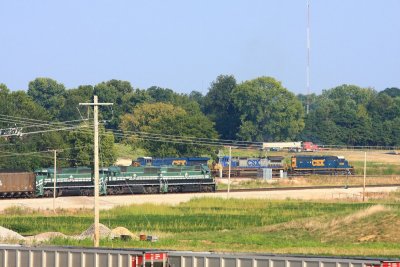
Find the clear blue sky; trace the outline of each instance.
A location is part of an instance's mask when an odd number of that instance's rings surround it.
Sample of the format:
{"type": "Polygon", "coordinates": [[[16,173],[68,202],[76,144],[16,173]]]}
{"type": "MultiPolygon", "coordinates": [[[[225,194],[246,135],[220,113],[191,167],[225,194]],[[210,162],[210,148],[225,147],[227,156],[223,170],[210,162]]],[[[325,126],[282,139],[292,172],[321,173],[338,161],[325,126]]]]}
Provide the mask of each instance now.
{"type": "MultiPolygon", "coordinates": [[[[35,1],[25,0],[13,1],[0,2],[0,83],[4,83],[12,90],[27,89],[29,81],[37,77],[50,77],[70,88],[85,84],[93,85],[112,78],[130,81],[135,88],[147,88],[153,85],[170,88],[178,92],[188,92],[195,90],[206,93],[211,82],[220,74],[233,74],[239,82],[264,75],[274,77],[282,82],[285,87],[296,93],[306,93],[306,0],[190,0],[149,0],[143,1],[123,0],[101,0],[35,1]]],[[[345,83],[374,88],[379,91],[389,87],[400,87],[400,0],[311,0],[311,91],[319,93],[323,90],[345,83]]]]}

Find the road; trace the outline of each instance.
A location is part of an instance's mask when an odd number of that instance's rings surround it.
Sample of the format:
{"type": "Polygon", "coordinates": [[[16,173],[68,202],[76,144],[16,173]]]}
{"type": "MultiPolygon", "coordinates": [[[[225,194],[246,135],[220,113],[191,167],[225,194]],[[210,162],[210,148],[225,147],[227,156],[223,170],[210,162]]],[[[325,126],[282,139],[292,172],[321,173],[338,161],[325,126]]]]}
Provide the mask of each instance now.
{"type": "MultiPolygon", "coordinates": [[[[334,189],[315,189],[293,190],[266,191],[244,192],[229,192],[229,198],[256,199],[286,199],[319,200],[326,200],[350,198],[354,198],[361,199],[362,188],[350,188],[348,189],[340,188],[334,189]]],[[[183,194],[138,195],[106,196],[100,197],[100,209],[109,209],[117,206],[135,204],[151,203],[158,204],[165,204],[176,205],[182,202],[186,202],[195,197],[213,197],[228,198],[228,193],[205,193],[183,194]]],[[[42,198],[38,199],[0,199],[0,211],[13,206],[25,207],[35,209],[53,209],[53,198],[42,198]]],[[[55,200],[55,207],[65,209],[92,208],[94,202],[93,197],[78,196],[76,197],[60,197],[55,200]]],[[[400,187],[368,187],[365,192],[381,193],[394,191],[400,187]]]]}

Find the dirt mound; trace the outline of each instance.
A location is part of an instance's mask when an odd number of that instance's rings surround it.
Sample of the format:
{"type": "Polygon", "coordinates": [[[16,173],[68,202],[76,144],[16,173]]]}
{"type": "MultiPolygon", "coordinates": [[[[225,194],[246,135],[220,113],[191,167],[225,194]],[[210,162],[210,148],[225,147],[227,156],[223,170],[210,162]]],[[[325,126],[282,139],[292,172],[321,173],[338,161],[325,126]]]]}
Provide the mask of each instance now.
{"type": "MultiPolygon", "coordinates": [[[[89,228],[80,234],[77,238],[81,239],[92,238],[93,238],[94,232],[94,224],[92,224],[89,228]]],[[[107,238],[111,236],[111,230],[106,226],[100,223],[99,226],[99,230],[100,238],[107,238]]]]}
{"type": "Polygon", "coordinates": [[[138,239],[138,237],[126,228],[124,227],[115,227],[111,232],[111,236],[115,238],[119,238],[124,235],[125,236],[129,236],[133,239],[138,239]]]}
{"type": "Polygon", "coordinates": [[[11,230],[0,226],[0,240],[24,240],[25,238],[21,235],[11,230]]]}
{"type": "Polygon", "coordinates": [[[43,232],[45,233],[36,234],[38,235],[26,237],[26,241],[29,243],[34,243],[47,241],[54,238],[67,238],[67,236],[62,233],[58,232],[43,232]]]}

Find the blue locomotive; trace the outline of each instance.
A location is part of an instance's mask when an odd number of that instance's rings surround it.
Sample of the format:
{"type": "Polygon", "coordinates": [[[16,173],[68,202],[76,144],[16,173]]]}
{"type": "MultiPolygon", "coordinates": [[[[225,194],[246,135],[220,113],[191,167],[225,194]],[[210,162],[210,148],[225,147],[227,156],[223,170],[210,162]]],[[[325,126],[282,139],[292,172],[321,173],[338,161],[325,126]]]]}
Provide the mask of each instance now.
{"type": "Polygon", "coordinates": [[[132,165],[137,166],[166,166],[170,165],[181,166],[198,166],[202,165],[207,166],[208,162],[211,159],[207,157],[176,157],[160,158],[144,157],[140,157],[135,161],[133,161],[132,165]]]}
{"type": "MultiPolygon", "coordinates": [[[[325,175],[339,175],[354,174],[354,169],[344,157],[325,155],[295,155],[290,158],[290,163],[286,165],[284,156],[269,156],[265,158],[243,157],[232,157],[231,162],[231,175],[234,176],[245,176],[244,177],[256,175],[258,170],[266,168],[272,169],[273,176],[279,177],[281,171],[285,171],[290,175],[318,174],[325,175]]],[[[213,173],[216,177],[222,174],[223,178],[228,175],[229,163],[229,157],[225,156],[219,158],[217,164],[213,165],[212,168],[213,173]]]]}
{"type": "MultiPolygon", "coordinates": [[[[285,170],[284,157],[282,156],[269,156],[260,158],[252,157],[232,157],[231,162],[231,176],[257,176],[258,171],[261,169],[268,168],[272,169],[273,176],[279,176],[280,172],[281,171],[285,170]]],[[[225,156],[218,158],[218,161],[212,167],[213,174],[216,176],[221,175],[224,177],[228,176],[229,168],[229,156],[225,156]]]]}
{"type": "Polygon", "coordinates": [[[354,167],[350,165],[348,161],[343,157],[339,156],[321,155],[297,155],[291,157],[290,174],[320,174],[339,175],[354,174],[354,167]]]}

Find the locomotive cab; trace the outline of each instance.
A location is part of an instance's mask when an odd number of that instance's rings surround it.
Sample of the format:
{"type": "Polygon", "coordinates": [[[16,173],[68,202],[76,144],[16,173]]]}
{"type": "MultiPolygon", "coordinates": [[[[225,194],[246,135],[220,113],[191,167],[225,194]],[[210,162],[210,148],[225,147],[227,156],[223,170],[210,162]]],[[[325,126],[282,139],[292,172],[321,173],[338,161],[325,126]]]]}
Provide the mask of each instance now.
{"type": "Polygon", "coordinates": [[[140,157],[136,159],[138,160],[137,161],[140,165],[141,166],[151,166],[153,165],[153,161],[152,157],[140,157]]]}

